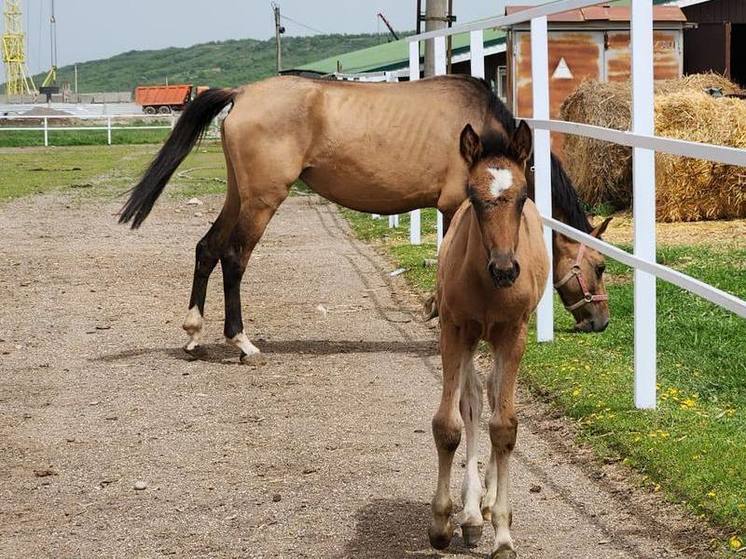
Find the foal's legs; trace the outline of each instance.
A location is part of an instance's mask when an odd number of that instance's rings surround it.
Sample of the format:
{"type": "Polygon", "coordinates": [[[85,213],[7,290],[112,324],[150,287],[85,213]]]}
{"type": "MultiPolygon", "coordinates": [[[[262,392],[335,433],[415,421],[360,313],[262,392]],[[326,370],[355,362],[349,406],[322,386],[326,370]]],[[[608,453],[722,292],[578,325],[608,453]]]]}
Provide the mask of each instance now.
{"type": "Polygon", "coordinates": [[[466,469],[462,487],[462,500],[464,507],[459,519],[465,544],[469,547],[476,546],[482,534],[483,519],[480,509],[480,501],[482,494],[482,488],[478,468],[479,438],[480,421],[483,401],[482,396],[482,385],[474,367],[472,352],[464,354],[461,365],[461,386],[460,413],[465,426],[467,448],[466,469]]]}
{"type": "Polygon", "coordinates": [[[512,520],[512,509],[510,503],[510,456],[516,442],[517,426],[514,403],[517,371],[526,346],[527,325],[525,321],[517,325],[513,324],[493,329],[490,333],[489,339],[494,351],[494,368],[488,384],[488,396],[493,415],[488,423],[492,448],[489,466],[487,472],[487,490],[482,508],[491,507],[491,520],[496,533],[491,559],[511,559],[516,557],[510,531],[512,520]]]}
{"type": "Polygon", "coordinates": [[[184,348],[188,351],[196,350],[202,331],[206,292],[209,278],[217,263],[229,238],[238,216],[239,204],[235,174],[231,161],[224,144],[227,173],[227,193],[223,208],[220,214],[205,236],[198,243],[196,247],[195,266],[188,313],[182,327],[191,338],[184,348]]]}
{"type": "Polygon", "coordinates": [[[474,348],[475,340],[469,338],[464,331],[445,320],[441,320],[440,346],[443,368],[443,380],[442,395],[439,407],[432,421],[432,428],[438,455],[438,481],[435,495],[432,502],[432,510],[433,516],[428,533],[431,545],[437,549],[444,549],[449,545],[453,535],[454,527],[450,520],[452,505],[449,488],[452,463],[455,452],[459,445],[463,423],[459,410],[461,383],[461,367],[463,362],[470,359],[474,348]]]}

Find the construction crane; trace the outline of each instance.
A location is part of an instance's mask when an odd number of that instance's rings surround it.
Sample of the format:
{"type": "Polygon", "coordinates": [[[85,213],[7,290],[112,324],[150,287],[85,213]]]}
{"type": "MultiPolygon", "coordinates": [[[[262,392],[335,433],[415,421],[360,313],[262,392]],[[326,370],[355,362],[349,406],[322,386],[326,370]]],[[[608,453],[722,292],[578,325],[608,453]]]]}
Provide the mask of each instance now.
{"type": "Polygon", "coordinates": [[[376,16],[381,19],[395,40],[399,40],[399,36],[393,28],[389,21],[387,19],[383,14],[379,12],[376,16]]]}
{"type": "Polygon", "coordinates": [[[4,21],[4,32],[2,36],[2,53],[6,76],[6,92],[7,96],[28,95],[37,95],[38,92],[26,65],[26,54],[25,35],[23,31],[23,15],[21,5],[21,0],[5,0],[4,21]]]}
{"type": "Polygon", "coordinates": [[[55,5],[55,0],[51,0],[50,29],[50,69],[39,91],[47,96],[47,101],[51,101],[51,95],[59,93],[60,88],[57,84],[57,37],[56,28],[55,5]]]}

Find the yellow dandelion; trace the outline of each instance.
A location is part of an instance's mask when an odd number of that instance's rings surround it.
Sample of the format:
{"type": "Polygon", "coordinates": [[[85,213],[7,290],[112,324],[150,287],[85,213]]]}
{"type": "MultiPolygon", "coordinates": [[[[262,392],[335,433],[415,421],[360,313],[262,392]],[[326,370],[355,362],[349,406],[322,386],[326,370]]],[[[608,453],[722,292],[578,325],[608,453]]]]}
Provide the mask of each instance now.
{"type": "Polygon", "coordinates": [[[716,497],[716,493],[715,491],[711,491],[707,493],[707,497],[711,498],[715,498],[716,497]]]}
{"type": "Polygon", "coordinates": [[[729,548],[733,551],[737,551],[741,550],[742,547],[743,549],[743,541],[737,536],[732,536],[729,540],[729,548]]]}

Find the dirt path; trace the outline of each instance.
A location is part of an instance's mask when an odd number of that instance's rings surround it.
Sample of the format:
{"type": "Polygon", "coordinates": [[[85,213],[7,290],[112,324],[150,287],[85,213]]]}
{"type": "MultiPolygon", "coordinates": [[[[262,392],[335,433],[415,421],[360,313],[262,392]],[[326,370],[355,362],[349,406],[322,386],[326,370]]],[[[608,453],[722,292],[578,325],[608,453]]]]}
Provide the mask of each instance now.
{"type": "MultiPolygon", "coordinates": [[[[0,557],[255,557],[392,558],[434,555],[427,543],[426,529],[435,476],[435,455],[429,426],[439,395],[439,361],[434,333],[415,318],[419,310],[399,280],[389,280],[386,263],[368,247],[351,239],[334,208],[313,197],[295,197],[283,206],[251,264],[243,289],[249,334],[269,359],[264,367],[238,366],[236,352],[220,344],[222,301],[219,270],[213,277],[208,296],[206,354],[202,360],[191,361],[179,348],[185,340],[180,328],[190,284],[193,248],[220,203],[217,199],[197,211],[174,202],[162,202],[143,230],[134,234],[115,225],[116,203],[80,203],[56,195],[18,201],[1,207],[0,344],[0,557]],[[133,489],[140,480],[147,489],[133,489]]],[[[694,551],[676,551],[692,539],[655,497],[630,491],[613,466],[595,466],[560,441],[570,438],[562,421],[547,418],[543,407],[523,404],[514,472],[514,534],[521,558],[576,559],[693,557],[694,551]]],[[[455,540],[451,557],[484,557],[492,530],[477,551],[467,551],[455,540]]]]}

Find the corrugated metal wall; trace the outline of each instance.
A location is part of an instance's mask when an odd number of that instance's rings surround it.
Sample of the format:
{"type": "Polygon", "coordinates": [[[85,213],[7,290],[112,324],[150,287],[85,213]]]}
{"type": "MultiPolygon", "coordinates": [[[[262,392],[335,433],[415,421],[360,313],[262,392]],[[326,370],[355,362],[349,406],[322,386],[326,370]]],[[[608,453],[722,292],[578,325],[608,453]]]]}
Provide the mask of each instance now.
{"type": "MultiPolygon", "coordinates": [[[[616,81],[630,79],[631,65],[630,34],[625,29],[604,31],[549,31],[550,113],[551,118],[558,118],[562,102],[585,80],[616,81]]],[[[511,79],[514,83],[511,103],[515,114],[524,117],[531,117],[532,111],[530,32],[514,31],[508,48],[513,50],[511,79]]],[[[654,35],[654,65],[655,79],[673,79],[681,76],[683,71],[682,54],[682,32],[678,30],[655,30],[654,35]]]]}

